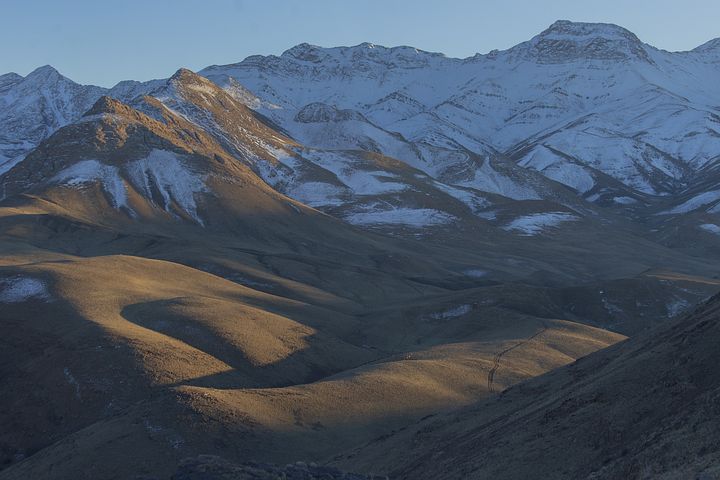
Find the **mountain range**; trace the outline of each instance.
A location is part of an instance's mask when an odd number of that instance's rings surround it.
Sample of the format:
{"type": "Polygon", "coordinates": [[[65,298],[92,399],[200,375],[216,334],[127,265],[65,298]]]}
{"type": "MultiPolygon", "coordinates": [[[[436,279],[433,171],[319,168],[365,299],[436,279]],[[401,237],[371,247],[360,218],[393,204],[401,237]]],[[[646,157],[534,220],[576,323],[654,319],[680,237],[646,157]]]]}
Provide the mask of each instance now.
{"type": "MultiPolygon", "coordinates": [[[[718,463],[710,441],[692,442],[682,451],[696,460],[680,463],[671,448],[649,448],[650,439],[664,435],[640,407],[651,390],[664,423],[681,398],[710,403],[718,379],[703,369],[713,354],[699,330],[713,328],[717,299],[685,318],[685,314],[720,290],[720,41],[716,39],[685,53],[654,49],[620,26],[559,21],[530,40],[509,49],[458,59],[409,47],[358,46],[326,48],[301,43],[278,56],[251,56],[236,64],[210,66],[197,72],[181,69],[167,79],[122,82],[111,88],[79,85],[47,65],[23,77],[13,73],[0,76],[0,389],[10,393],[0,397],[0,478],[163,478],[184,458],[212,452],[235,462],[329,462],[343,469],[402,478],[525,478],[541,465],[550,476],[568,442],[576,442],[559,478],[640,478],[703,473],[718,463]],[[595,418],[605,437],[592,439],[578,433],[582,418],[595,418]],[[633,432],[611,420],[611,412],[640,420],[633,432]],[[517,454],[527,467],[504,471],[508,457],[517,454]],[[663,377],[663,369],[685,371],[687,380],[663,377]],[[638,369],[654,372],[648,379],[632,375],[638,369]],[[626,412],[613,399],[629,398],[626,412]],[[650,458],[662,458],[661,467],[650,467],[650,458]],[[627,392],[622,384],[642,385],[627,392]]],[[[181,468],[236,469],[205,459],[181,468]]],[[[672,423],[672,435],[685,440],[693,433],[672,423]]]]}

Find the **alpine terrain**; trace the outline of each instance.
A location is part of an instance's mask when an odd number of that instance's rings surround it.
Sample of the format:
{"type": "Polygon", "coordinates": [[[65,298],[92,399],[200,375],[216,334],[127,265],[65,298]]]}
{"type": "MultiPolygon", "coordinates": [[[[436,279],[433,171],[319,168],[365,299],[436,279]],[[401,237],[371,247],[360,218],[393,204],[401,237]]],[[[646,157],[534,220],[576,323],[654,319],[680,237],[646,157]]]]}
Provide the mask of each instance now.
{"type": "Polygon", "coordinates": [[[720,475],[718,339],[720,266],[720,38],[683,53],[658,50],[617,25],[559,21],[531,39],[509,49],[458,59],[405,46],[389,48],[369,43],[329,49],[302,43],[277,56],[251,56],[238,63],[179,70],[166,79],[121,82],[110,89],[75,83],[47,65],[25,75],[0,76],[0,479],[478,478],[704,478],[720,475]]]}

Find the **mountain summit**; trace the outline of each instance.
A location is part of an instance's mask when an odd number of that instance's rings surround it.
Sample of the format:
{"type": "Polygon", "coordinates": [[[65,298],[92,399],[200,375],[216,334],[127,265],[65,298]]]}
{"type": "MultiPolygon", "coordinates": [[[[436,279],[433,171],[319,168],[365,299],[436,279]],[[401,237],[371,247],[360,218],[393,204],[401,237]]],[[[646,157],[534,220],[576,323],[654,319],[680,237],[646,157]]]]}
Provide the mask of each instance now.
{"type": "Polygon", "coordinates": [[[280,58],[287,58],[312,63],[318,63],[329,60],[340,62],[356,62],[365,60],[392,65],[406,66],[427,64],[429,58],[445,58],[444,54],[424,51],[408,46],[387,47],[366,42],[357,45],[326,48],[306,43],[302,43],[283,52],[280,58]]]}
{"type": "Polygon", "coordinates": [[[631,32],[622,27],[613,24],[572,22],[565,20],[559,20],[528,42],[519,45],[516,49],[524,50],[526,54],[541,63],[563,63],[587,60],[619,61],[638,60],[650,61],[648,55],[642,42],[631,32]]]}

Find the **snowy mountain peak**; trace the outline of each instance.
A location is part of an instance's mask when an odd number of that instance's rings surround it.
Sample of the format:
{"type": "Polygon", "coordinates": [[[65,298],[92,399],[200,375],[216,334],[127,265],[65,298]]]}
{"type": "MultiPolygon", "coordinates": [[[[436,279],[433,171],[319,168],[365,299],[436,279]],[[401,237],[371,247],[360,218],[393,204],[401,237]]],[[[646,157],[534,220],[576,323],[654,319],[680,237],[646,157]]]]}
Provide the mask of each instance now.
{"type": "Polygon", "coordinates": [[[515,47],[510,51],[518,51],[536,59],[539,63],[566,63],[581,60],[596,60],[619,61],[634,60],[651,61],[642,42],[631,32],[622,27],[613,24],[572,22],[565,20],[559,20],[529,41],[515,47]]]}
{"type": "MultiPolygon", "coordinates": [[[[442,182],[519,200],[555,198],[560,184],[570,188],[595,205],[629,205],[642,195],[671,196],[697,181],[696,169],[716,161],[720,141],[715,110],[720,101],[713,81],[720,67],[719,40],[711,41],[692,52],[668,53],[642,43],[634,34],[617,25],[558,21],[537,36],[508,50],[461,60],[408,47],[385,47],[370,43],[329,48],[303,43],[278,56],[253,56],[237,64],[207,67],[198,74],[182,68],[169,78],[142,82],[122,82],[109,90],[75,84],[50,67],[42,67],[28,77],[64,80],[42,83],[15,75],[0,76],[0,127],[0,166],[20,158],[60,127],[78,120],[88,109],[99,118],[82,118],[79,126],[88,129],[92,121],[114,125],[137,121],[161,130],[165,128],[134,116],[140,113],[162,124],[178,122],[214,138],[219,146],[268,179],[272,171],[283,194],[292,192],[287,175],[296,167],[282,161],[296,145],[322,150],[383,153],[442,182]],[[101,95],[118,99],[131,107],[118,103],[101,95]]],[[[316,171],[311,162],[301,164],[316,171]]]]}
{"type": "Polygon", "coordinates": [[[539,35],[545,37],[553,36],[576,37],[603,37],[613,39],[629,38],[637,42],[641,41],[631,32],[623,27],[614,24],[602,23],[575,22],[567,20],[558,20],[551,25],[539,35]]]}
{"type": "Polygon", "coordinates": [[[367,42],[358,45],[326,48],[303,43],[285,51],[280,58],[288,60],[298,60],[303,62],[316,63],[330,62],[340,64],[362,62],[370,62],[395,67],[404,67],[423,66],[427,64],[431,58],[446,59],[445,54],[429,52],[406,46],[387,47],[367,42]]]}
{"type": "Polygon", "coordinates": [[[715,53],[720,54],[720,37],[711,40],[699,46],[692,50],[692,52],[701,53],[715,53]]]}
{"type": "Polygon", "coordinates": [[[21,81],[24,77],[14,72],[10,72],[0,76],[0,85],[11,83],[15,83],[21,81]]]}
{"type": "Polygon", "coordinates": [[[17,84],[23,80],[23,76],[13,72],[11,72],[0,76],[0,93],[8,89],[17,84]]]}
{"type": "Polygon", "coordinates": [[[306,43],[301,43],[287,50],[281,54],[281,58],[292,58],[298,60],[310,62],[319,62],[322,58],[320,53],[324,48],[306,43]]]}
{"type": "Polygon", "coordinates": [[[55,68],[49,65],[44,65],[34,70],[25,77],[26,82],[30,80],[44,82],[42,83],[55,81],[59,79],[67,79],[59,73],[55,68]]]}
{"type": "Polygon", "coordinates": [[[35,70],[25,77],[14,74],[3,75],[0,80],[0,158],[15,158],[26,153],[58,128],[80,117],[105,90],[99,87],[80,85],[63,76],[53,67],[46,65],[35,70]]]}

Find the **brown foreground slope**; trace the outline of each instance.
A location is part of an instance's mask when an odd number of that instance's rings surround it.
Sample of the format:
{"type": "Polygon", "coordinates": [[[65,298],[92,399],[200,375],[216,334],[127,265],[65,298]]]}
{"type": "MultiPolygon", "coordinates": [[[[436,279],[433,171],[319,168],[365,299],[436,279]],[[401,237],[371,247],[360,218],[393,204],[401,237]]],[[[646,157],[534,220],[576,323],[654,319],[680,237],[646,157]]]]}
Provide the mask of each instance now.
{"type": "Polygon", "coordinates": [[[351,470],[380,471],[399,479],[473,478],[514,479],[538,478],[579,479],[637,479],[716,478],[720,473],[720,350],[716,347],[720,333],[720,297],[716,296],[687,317],[584,358],[568,366],[510,388],[497,397],[452,414],[436,416],[335,459],[335,463],[351,470]]]}
{"type": "MultiPolygon", "coordinates": [[[[171,471],[179,459],[203,453],[218,453],[230,459],[278,462],[320,460],[418,420],[425,415],[468,404],[506,386],[564,364],[623,338],[608,332],[560,320],[540,319],[503,309],[475,309],[448,320],[457,331],[417,345],[406,344],[407,330],[390,317],[382,336],[364,328],[365,322],[347,306],[331,309],[254,290],[222,278],[175,263],[123,255],[108,255],[85,258],[35,250],[28,259],[19,252],[0,268],[2,282],[36,280],[47,288],[40,294],[3,304],[2,375],[2,446],[5,459],[23,460],[0,473],[0,478],[124,478],[137,474],[162,474],[171,471]]],[[[418,322],[432,328],[432,311],[409,300],[405,309],[427,312],[418,322]]]]}

